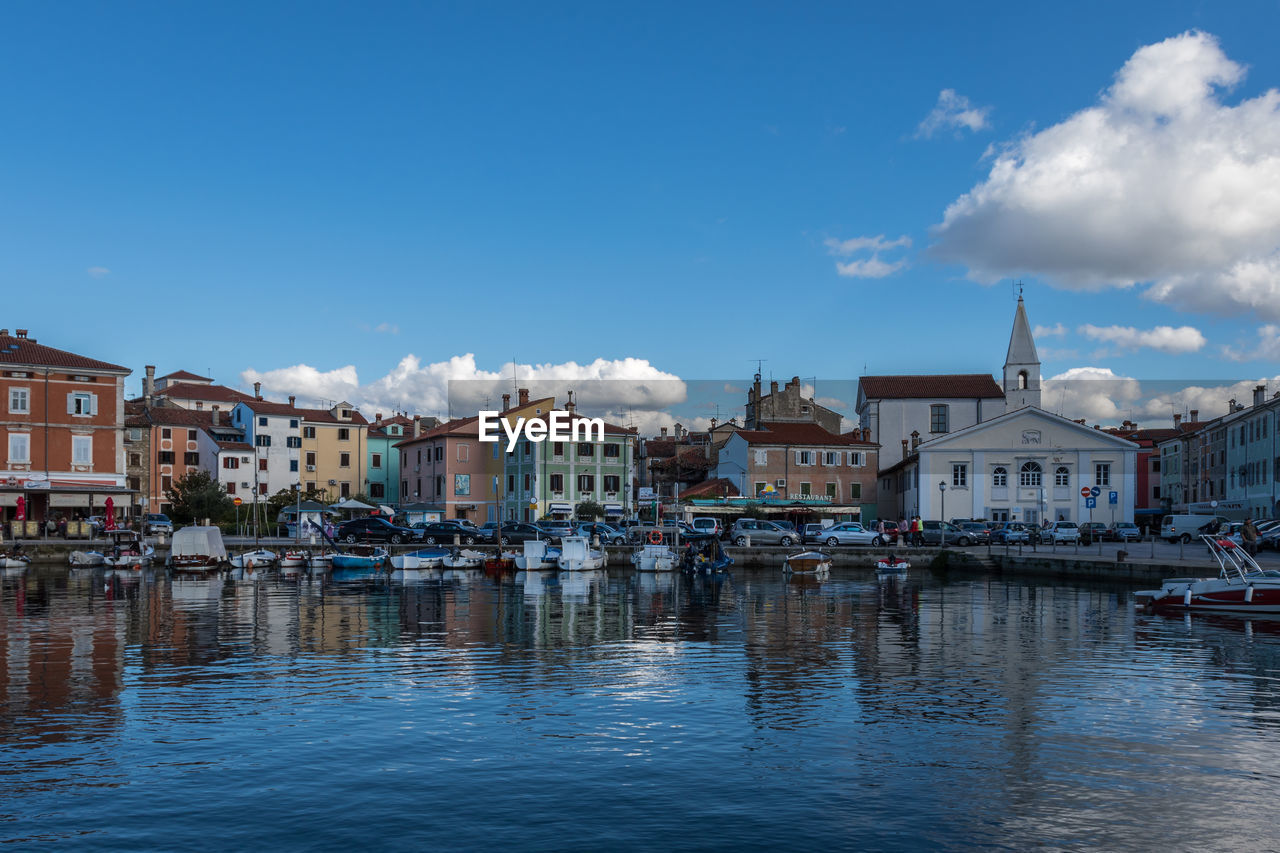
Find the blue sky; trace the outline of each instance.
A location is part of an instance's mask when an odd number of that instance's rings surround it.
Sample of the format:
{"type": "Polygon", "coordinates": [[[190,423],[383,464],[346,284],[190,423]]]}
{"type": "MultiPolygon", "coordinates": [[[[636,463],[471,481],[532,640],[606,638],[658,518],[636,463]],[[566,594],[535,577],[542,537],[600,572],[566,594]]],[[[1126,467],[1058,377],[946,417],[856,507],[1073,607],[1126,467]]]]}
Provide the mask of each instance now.
{"type": "Polygon", "coordinates": [[[1032,324],[1061,332],[1038,337],[1046,378],[1087,367],[1125,377],[1192,381],[1276,374],[1280,232],[1279,124],[1266,92],[1280,86],[1276,3],[904,4],[338,4],[6,4],[0,34],[5,132],[0,135],[0,284],[5,294],[4,327],[26,327],[43,342],[132,366],[207,371],[232,386],[263,377],[272,395],[349,396],[366,405],[431,409],[438,383],[519,363],[589,378],[724,377],[744,385],[759,358],[774,377],[999,370],[1013,314],[1011,278],[1023,280],[1032,324]],[[1082,129],[1081,112],[1097,108],[1110,123],[1113,135],[1082,129]],[[1091,162],[1084,173],[1054,173],[1075,154],[1091,162]],[[1004,155],[1013,176],[992,176],[1004,155]]]}

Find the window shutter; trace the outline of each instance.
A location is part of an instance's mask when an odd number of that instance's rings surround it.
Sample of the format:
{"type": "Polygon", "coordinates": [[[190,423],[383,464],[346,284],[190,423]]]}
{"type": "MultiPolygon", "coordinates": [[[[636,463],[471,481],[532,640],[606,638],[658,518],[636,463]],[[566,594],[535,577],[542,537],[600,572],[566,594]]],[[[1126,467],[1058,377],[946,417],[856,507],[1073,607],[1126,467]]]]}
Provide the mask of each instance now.
{"type": "Polygon", "coordinates": [[[98,399],[96,394],[92,394],[90,397],[91,405],[91,409],[90,414],[96,416],[98,413],[98,399]]]}
{"type": "Polygon", "coordinates": [[[67,398],[67,414],[74,414],[75,412],[74,393],[68,393],[67,398]]]}
{"type": "Polygon", "coordinates": [[[795,451],[795,463],[798,465],[802,464],[801,460],[802,452],[800,451],[795,451]]]}

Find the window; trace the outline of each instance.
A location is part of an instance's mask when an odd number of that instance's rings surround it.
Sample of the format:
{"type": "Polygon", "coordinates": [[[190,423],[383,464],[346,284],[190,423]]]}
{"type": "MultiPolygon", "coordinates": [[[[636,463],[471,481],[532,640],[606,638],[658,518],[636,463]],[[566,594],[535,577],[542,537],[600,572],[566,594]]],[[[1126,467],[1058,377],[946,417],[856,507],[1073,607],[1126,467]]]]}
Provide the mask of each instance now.
{"type": "Polygon", "coordinates": [[[128,432],[128,437],[130,441],[141,441],[143,432],[141,428],[130,428],[128,432]]]}
{"type": "Polygon", "coordinates": [[[967,464],[953,464],[952,485],[955,488],[967,488],[967,464]]]}
{"type": "Polygon", "coordinates": [[[350,428],[338,428],[338,441],[346,441],[350,440],[350,428]]]}
{"type": "Polygon", "coordinates": [[[229,470],[238,469],[240,464],[238,457],[228,456],[223,458],[222,463],[222,468],[229,470]]]}
{"type": "Polygon", "coordinates": [[[580,474],[578,477],[578,489],[579,493],[590,493],[594,491],[594,475],[588,474],[580,474]]]}
{"type": "Polygon", "coordinates": [[[823,453],[823,464],[827,466],[839,466],[841,454],[837,451],[828,451],[823,453]]]}
{"type": "Polygon", "coordinates": [[[1021,466],[1019,482],[1021,487],[1038,487],[1042,485],[1042,469],[1039,463],[1032,461],[1028,461],[1021,466]]]}
{"type": "Polygon", "coordinates": [[[797,465],[810,466],[814,464],[814,459],[815,455],[813,451],[805,450],[795,451],[795,461],[797,465]]]}
{"type": "Polygon", "coordinates": [[[266,457],[258,459],[258,470],[264,472],[268,470],[268,461],[266,457]]]}
{"type": "Polygon", "coordinates": [[[759,466],[767,465],[767,450],[758,449],[754,451],[755,464],[759,466]]]}
{"type": "Polygon", "coordinates": [[[764,482],[756,482],[754,485],[754,494],[758,495],[763,492],[767,484],[764,482]]]}
{"type": "Polygon", "coordinates": [[[1007,469],[1002,466],[996,466],[992,472],[992,483],[993,487],[1007,487],[1008,483],[1008,476],[1007,469]]]}
{"type": "Polygon", "coordinates": [[[852,483],[850,486],[850,500],[857,501],[861,499],[861,495],[862,483],[852,483]]]}
{"type": "Polygon", "coordinates": [[[526,440],[522,440],[521,442],[523,446],[523,454],[526,458],[531,455],[532,443],[526,440]]]}
{"type": "Polygon", "coordinates": [[[852,467],[863,467],[866,463],[865,453],[861,451],[851,451],[848,455],[849,460],[848,464],[852,467]]]}
{"type": "Polygon", "coordinates": [[[339,467],[346,468],[350,467],[351,454],[348,452],[339,453],[339,467]]]}
{"type": "Polygon", "coordinates": [[[1069,469],[1064,466],[1060,466],[1055,469],[1055,477],[1054,482],[1055,486],[1065,487],[1070,485],[1070,478],[1069,469]]]}
{"type": "Polygon", "coordinates": [[[604,491],[607,493],[616,493],[619,491],[620,483],[620,477],[616,475],[605,475],[603,478],[604,491]]]}
{"type": "Polygon", "coordinates": [[[72,464],[79,465],[87,465],[92,463],[92,436],[72,436],[72,464]]]}
{"type": "Polygon", "coordinates": [[[594,445],[590,443],[580,442],[577,447],[577,455],[580,457],[585,457],[589,458],[594,457],[594,445]]]}
{"type": "Polygon", "coordinates": [[[563,456],[563,442],[553,442],[553,455],[557,457],[563,456]]]}
{"type": "Polygon", "coordinates": [[[514,474],[509,474],[507,478],[507,493],[514,493],[515,489],[515,478],[514,474]]]}
{"type": "Polygon", "coordinates": [[[469,496],[471,492],[470,486],[471,482],[471,475],[467,474],[455,474],[454,494],[457,496],[469,496]]]}
{"type": "Polygon", "coordinates": [[[138,453],[130,453],[128,457],[129,462],[128,463],[130,467],[141,467],[141,455],[138,453]]]}
{"type": "Polygon", "coordinates": [[[379,498],[385,497],[385,489],[383,483],[369,483],[369,493],[370,497],[379,498]]]}
{"type": "Polygon", "coordinates": [[[313,468],[316,464],[316,452],[312,451],[308,451],[305,455],[305,463],[309,468],[313,468]]]}
{"type": "Polygon", "coordinates": [[[458,462],[469,462],[469,444],[463,443],[459,443],[456,448],[456,457],[458,462]]]}
{"type": "Polygon", "coordinates": [[[1161,486],[1152,486],[1152,498],[1155,500],[1159,500],[1161,497],[1161,486]]]}
{"type": "Polygon", "coordinates": [[[371,468],[378,469],[382,468],[382,454],[378,453],[373,453],[371,456],[371,468]]]}
{"type": "Polygon", "coordinates": [[[198,440],[198,431],[195,429],[189,429],[187,432],[187,440],[193,442],[198,440]]]}
{"type": "Polygon", "coordinates": [[[550,488],[552,492],[559,493],[563,493],[563,474],[556,473],[550,475],[550,488]]]}
{"type": "Polygon", "coordinates": [[[523,475],[523,491],[528,492],[531,488],[531,475],[527,473],[523,475]]]}
{"type": "Polygon", "coordinates": [[[1108,463],[1097,463],[1095,466],[1095,476],[1094,485],[1099,486],[1110,486],[1110,475],[1111,465],[1108,463]]]}
{"type": "Polygon", "coordinates": [[[297,472],[299,469],[299,465],[298,460],[294,459],[290,459],[290,472],[297,472]]]}
{"type": "Polygon", "coordinates": [[[260,427],[264,427],[268,426],[268,418],[265,416],[260,416],[258,419],[258,424],[260,427]]]}
{"type": "Polygon", "coordinates": [[[184,452],[184,465],[191,466],[199,466],[200,453],[196,452],[184,452]]]}
{"type": "Polygon", "coordinates": [[[948,426],[948,406],[944,404],[930,405],[930,429],[932,433],[945,433],[949,431],[948,426]]]}
{"type": "Polygon", "coordinates": [[[443,444],[434,446],[434,461],[438,462],[443,461],[444,449],[443,444]]]}
{"type": "Polygon", "coordinates": [[[30,463],[30,438],[29,434],[23,433],[10,433],[8,444],[8,461],[11,463],[30,463]]]}
{"type": "Polygon", "coordinates": [[[811,494],[811,483],[807,482],[802,482],[800,485],[800,494],[807,496],[811,494]]]}
{"type": "Polygon", "coordinates": [[[30,402],[29,389],[25,388],[10,388],[9,399],[9,412],[15,414],[29,414],[30,408],[30,402]]]}
{"type": "Polygon", "coordinates": [[[604,447],[604,457],[607,458],[618,459],[620,456],[620,445],[616,444],[606,444],[604,447]]]}
{"type": "Polygon", "coordinates": [[[302,443],[301,438],[296,436],[288,436],[286,439],[286,447],[291,448],[300,448],[302,443]]]}
{"type": "Polygon", "coordinates": [[[834,502],[838,498],[837,484],[833,482],[826,482],[826,495],[828,499],[834,502]]]}
{"type": "Polygon", "coordinates": [[[1158,458],[1152,458],[1152,464],[1151,471],[1154,473],[1159,473],[1161,469],[1161,460],[1158,458]]]}
{"type": "Polygon", "coordinates": [[[157,454],[157,463],[161,465],[170,465],[174,464],[175,454],[171,451],[159,451],[157,454]]]}
{"type": "Polygon", "coordinates": [[[259,447],[271,447],[271,436],[260,434],[255,437],[255,445],[259,447]]]}
{"type": "Polygon", "coordinates": [[[776,490],[785,492],[787,481],[784,479],[777,479],[775,482],[775,488],[776,490]]]}
{"type": "Polygon", "coordinates": [[[68,394],[68,413],[77,416],[91,416],[97,414],[97,395],[86,392],[73,392],[68,394]]]}
{"type": "Polygon", "coordinates": [[[1023,370],[1018,373],[1017,380],[1017,390],[1024,390],[1028,388],[1029,376],[1027,370],[1023,370]]]}
{"type": "Polygon", "coordinates": [[[310,439],[316,439],[316,428],[313,426],[304,426],[302,429],[303,438],[310,439]]]}
{"type": "Polygon", "coordinates": [[[268,483],[258,483],[258,494],[261,496],[266,496],[268,492],[268,483]]]}
{"type": "Polygon", "coordinates": [[[167,440],[171,438],[171,430],[168,428],[161,428],[161,439],[167,440]]]}
{"type": "Polygon", "coordinates": [[[166,496],[172,490],[172,477],[167,475],[161,477],[161,487],[162,491],[166,496]]]}

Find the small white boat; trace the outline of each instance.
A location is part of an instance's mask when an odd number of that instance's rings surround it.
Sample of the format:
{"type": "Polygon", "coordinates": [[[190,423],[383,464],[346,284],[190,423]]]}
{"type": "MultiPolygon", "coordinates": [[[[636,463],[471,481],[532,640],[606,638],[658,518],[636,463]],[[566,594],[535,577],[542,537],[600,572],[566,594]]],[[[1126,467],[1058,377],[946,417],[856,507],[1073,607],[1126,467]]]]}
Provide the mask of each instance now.
{"type": "Polygon", "coordinates": [[[482,552],[468,549],[454,549],[446,554],[442,559],[443,567],[451,569],[468,569],[481,568],[484,564],[486,555],[482,552]]]}
{"type": "Polygon", "coordinates": [[[191,573],[204,573],[217,571],[227,566],[227,554],[219,528],[212,526],[192,526],[178,529],[173,536],[168,561],[170,568],[176,572],[191,573]]]}
{"type": "Polygon", "coordinates": [[[308,567],[314,572],[321,572],[330,570],[333,556],[331,552],[317,552],[309,555],[307,562],[308,567]]]}
{"type": "Polygon", "coordinates": [[[558,565],[561,570],[568,571],[590,571],[603,568],[606,563],[605,553],[600,550],[591,549],[587,538],[583,536],[566,536],[561,538],[561,554],[558,560],[558,565]]]}
{"type": "Polygon", "coordinates": [[[330,557],[330,564],[333,570],[377,569],[389,563],[389,553],[386,548],[356,545],[350,547],[344,552],[333,553],[330,557]]]}
{"type": "Polygon", "coordinates": [[[638,572],[667,572],[675,570],[679,563],[679,555],[670,547],[664,544],[646,544],[632,553],[631,560],[638,572]]]}
{"type": "Polygon", "coordinates": [[[112,545],[103,555],[103,565],[111,568],[137,570],[151,564],[154,554],[154,547],[145,543],[137,533],[131,530],[116,530],[109,533],[113,541],[112,545]]]}
{"type": "Polygon", "coordinates": [[[808,550],[789,555],[784,562],[784,572],[793,573],[820,573],[829,571],[832,564],[831,556],[824,552],[816,550],[808,550]]]}
{"type": "Polygon", "coordinates": [[[401,570],[411,570],[441,568],[444,558],[449,555],[449,550],[442,548],[426,548],[391,557],[391,564],[394,569],[401,570]]]}
{"type": "Polygon", "coordinates": [[[1161,589],[1136,592],[1135,596],[1138,602],[1161,614],[1185,611],[1249,612],[1271,614],[1280,613],[1280,571],[1262,569],[1246,551],[1228,538],[1205,535],[1201,537],[1220,566],[1219,576],[1212,578],[1173,578],[1164,580],[1161,589]]]}
{"type": "Polygon", "coordinates": [[[17,570],[27,568],[30,562],[30,557],[19,552],[13,551],[8,552],[0,552],[0,569],[10,569],[17,570]]]}
{"type": "Polygon", "coordinates": [[[882,574],[904,574],[910,566],[909,562],[904,558],[888,553],[886,557],[877,561],[876,565],[877,573],[882,574]]]}
{"type": "Polygon", "coordinates": [[[536,539],[523,542],[523,553],[517,554],[514,558],[515,567],[520,571],[548,570],[557,568],[561,552],[560,548],[549,547],[548,540],[536,539]]]}
{"type": "Polygon", "coordinates": [[[85,550],[78,550],[70,553],[69,558],[69,562],[72,567],[81,568],[90,568],[104,565],[105,554],[99,551],[85,550]]]}
{"type": "Polygon", "coordinates": [[[281,569],[292,569],[301,568],[307,566],[309,561],[307,552],[302,550],[291,549],[285,551],[278,562],[281,569]]]}
{"type": "Polygon", "coordinates": [[[230,563],[233,568],[259,570],[271,567],[277,560],[276,553],[266,549],[258,549],[230,557],[230,563]]]}

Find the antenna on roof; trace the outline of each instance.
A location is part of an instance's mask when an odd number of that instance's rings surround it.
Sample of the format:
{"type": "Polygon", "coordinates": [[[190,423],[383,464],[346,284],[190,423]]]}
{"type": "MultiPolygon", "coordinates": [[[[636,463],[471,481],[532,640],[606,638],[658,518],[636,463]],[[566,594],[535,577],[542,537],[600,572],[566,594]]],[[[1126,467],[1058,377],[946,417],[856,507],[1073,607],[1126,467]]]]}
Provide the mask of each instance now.
{"type": "Polygon", "coordinates": [[[762,372],[762,365],[768,360],[762,359],[755,359],[757,362],[757,369],[755,373],[755,379],[758,380],[761,378],[762,372]]]}

